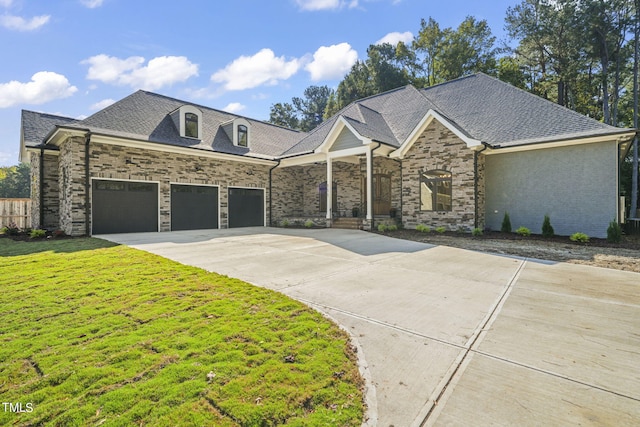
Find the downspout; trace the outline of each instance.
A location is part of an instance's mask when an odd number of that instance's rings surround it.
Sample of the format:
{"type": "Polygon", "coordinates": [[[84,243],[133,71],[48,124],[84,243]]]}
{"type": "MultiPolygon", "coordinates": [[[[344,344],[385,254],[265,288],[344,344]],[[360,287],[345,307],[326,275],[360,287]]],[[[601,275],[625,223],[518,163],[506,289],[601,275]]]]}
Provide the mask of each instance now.
{"type": "MultiPolygon", "coordinates": [[[[480,153],[486,150],[490,146],[486,143],[482,142],[483,147],[479,150],[474,152],[474,172],[475,176],[474,183],[474,228],[478,228],[479,224],[478,219],[479,213],[478,192],[479,194],[478,183],[478,158],[480,153]]],[[[486,189],[485,192],[486,195],[486,189]]]]}
{"type": "Polygon", "coordinates": [[[91,139],[91,134],[87,133],[85,140],[85,201],[85,236],[91,236],[90,217],[90,168],[89,147],[91,139]]]}
{"type": "Polygon", "coordinates": [[[276,165],[269,169],[269,226],[273,228],[272,202],[272,174],[273,170],[279,166],[281,161],[282,160],[278,159],[276,165]]]}
{"type": "Polygon", "coordinates": [[[37,228],[44,229],[44,180],[43,182],[44,176],[44,148],[40,148],[39,169],[39,227],[37,228]]]}
{"type": "MultiPolygon", "coordinates": [[[[376,147],[371,150],[370,164],[369,166],[371,169],[371,173],[373,173],[374,152],[378,149],[379,149],[382,144],[381,142],[378,142],[376,147]]],[[[371,226],[371,230],[374,231],[375,229],[375,215],[376,214],[372,213],[371,226]]],[[[368,194],[369,200],[373,201],[373,184],[371,187],[371,194],[368,194]]]]}

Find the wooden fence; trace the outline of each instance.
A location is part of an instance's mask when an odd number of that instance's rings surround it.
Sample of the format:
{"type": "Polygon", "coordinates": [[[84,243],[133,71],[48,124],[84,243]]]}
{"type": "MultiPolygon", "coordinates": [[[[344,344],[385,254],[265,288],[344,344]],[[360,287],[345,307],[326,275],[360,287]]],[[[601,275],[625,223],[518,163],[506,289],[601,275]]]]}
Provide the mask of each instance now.
{"type": "Polygon", "coordinates": [[[0,198],[0,227],[7,226],[11,223],[15,223],[19,229],[31,228],[31,199],[23,198],[0,198]]]}

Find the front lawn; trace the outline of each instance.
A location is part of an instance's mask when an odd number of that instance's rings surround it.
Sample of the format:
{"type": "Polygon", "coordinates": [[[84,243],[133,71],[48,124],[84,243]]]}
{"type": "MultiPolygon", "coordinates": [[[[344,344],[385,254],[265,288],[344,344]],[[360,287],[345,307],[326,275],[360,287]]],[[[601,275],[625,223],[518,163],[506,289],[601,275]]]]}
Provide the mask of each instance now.
{"type": "Polygon", "coordinates": [[[182,265],[148,253],[94,239],[73,239],[36,242],[17,242],[0,237],[0,401],[15,404],[0,411],[0,425],[129,425],[302,426],[360,426],[364,412],[360,378],[354,355],[345,333],[318,313],[282,295],[237,280],[182,265]],[[24,413],[11,412],[19,402],[24,413]]]}

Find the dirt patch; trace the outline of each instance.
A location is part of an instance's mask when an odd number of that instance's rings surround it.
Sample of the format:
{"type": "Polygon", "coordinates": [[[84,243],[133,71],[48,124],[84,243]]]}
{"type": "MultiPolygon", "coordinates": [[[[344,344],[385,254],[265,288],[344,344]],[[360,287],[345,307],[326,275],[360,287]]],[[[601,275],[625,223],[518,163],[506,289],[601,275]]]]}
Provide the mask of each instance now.
{"type": "Polygon", "coordinates": [[[623,236],[623,241],[618,244],[613,244],[601,239],[592,239],[589,243],[583,244],[570,241],[568,237],[556,237],[548,239],[541,236],[520,237],[514,234],[490,233],[477,237],[461,233],[423,233],[413,230],[399,230],[394,232],[378,233],[392,237],[438,245],[450,246],[463,249],[561,262],[567,262],[635,272],[640,273],[640,236],[623,236]]]}

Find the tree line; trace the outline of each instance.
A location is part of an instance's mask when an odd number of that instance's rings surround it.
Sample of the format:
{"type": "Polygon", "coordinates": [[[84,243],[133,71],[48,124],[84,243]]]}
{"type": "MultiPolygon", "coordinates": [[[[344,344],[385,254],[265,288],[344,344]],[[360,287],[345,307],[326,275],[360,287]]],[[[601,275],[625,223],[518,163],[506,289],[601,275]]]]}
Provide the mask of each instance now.
{"type": "MultiPolygon", "coordinates": [[[[434,18],[421,19],[419,32],[410,43],[370,45],[367,51],[367,58],[356,62],[335,89],[324,86],[309,86],[301,97],[294,97],[292,101],[272,104],[269,121],[276,124],[308,132],[355,100],[411,84],[421,89],[477,72],[483,72],[582,114],[614,126],[637,128],[638,106],[637,96],[638,54],[637,50],[640,24],[640,0],[523,0],[516,5],[507,9],[505,15],[505,28],[509,38],[508,43],[499,44],[486,21],[469,16],[456,28],[442,28],[434,18]]],[[[622,192],[631,198],[633,206],[637,206],[638,161],[636,145],[622,166],[622,192]]]]}

